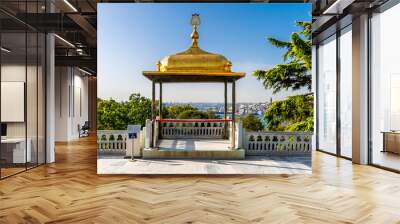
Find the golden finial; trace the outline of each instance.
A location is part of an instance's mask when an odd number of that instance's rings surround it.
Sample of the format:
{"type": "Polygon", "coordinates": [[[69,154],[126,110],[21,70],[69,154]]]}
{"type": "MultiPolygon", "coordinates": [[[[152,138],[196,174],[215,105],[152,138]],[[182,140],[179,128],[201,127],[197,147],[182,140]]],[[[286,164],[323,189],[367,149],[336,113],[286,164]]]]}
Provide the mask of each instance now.
{"type": "Polygon", "coordinates": [[[192,47],[198,48],[198,43],[199,35],[197,31],[197,26],[201,25],[200,24],[200,15],[196,13],[194,15],[193,13],[190,22],[193,27],[193,31],[191,35],[192,41],[192,47]]]}
{"type": "Polygon", "coordinates": [[[161,71],[161,63],[159,60],[157,64],[156,64],[158,72],[159,71],[161,71]]]}

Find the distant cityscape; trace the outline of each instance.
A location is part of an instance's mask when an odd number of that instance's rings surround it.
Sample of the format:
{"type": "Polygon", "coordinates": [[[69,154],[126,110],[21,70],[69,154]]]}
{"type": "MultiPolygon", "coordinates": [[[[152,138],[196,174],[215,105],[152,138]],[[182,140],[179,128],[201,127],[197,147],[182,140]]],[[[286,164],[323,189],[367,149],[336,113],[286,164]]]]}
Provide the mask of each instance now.
{"type": "MultiPolygon", "coordinates": [[[[237,103],[236,105],[236,109],[235,113],[240,117],[245,115],[252,114],[260,118],[261,121],[263,121],[263,117],[266,110],[270,102],[261,102],[257,103],[237,103]]],[[[163,104],[166,106],[181,105],[185,105],[189,104],[196,108],[197,108],[202,111],[211,111],[215,113],[218,117],[222,118],[224,113],[224,104],[222,103],[205,103],[207,102],[201,103],[174,103],[168,102],[163,104]]],[[[232,104],[228,102],[228,117],[231,117],[232,108],[232,104]]]]}

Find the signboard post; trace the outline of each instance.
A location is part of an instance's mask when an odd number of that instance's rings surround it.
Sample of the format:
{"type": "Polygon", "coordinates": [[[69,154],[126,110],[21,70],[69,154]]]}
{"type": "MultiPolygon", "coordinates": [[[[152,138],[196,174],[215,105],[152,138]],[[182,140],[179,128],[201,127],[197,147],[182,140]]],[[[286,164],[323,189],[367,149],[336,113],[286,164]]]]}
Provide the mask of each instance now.
{"type": "Polygon", "coordinates": [[[140,133],[141,125],[128,125],[127,129],[128,133],[128,142],[130,147],[131,157],[131,161],[134,161],[134,141],[139,138],[138,137],[140,133]]]}

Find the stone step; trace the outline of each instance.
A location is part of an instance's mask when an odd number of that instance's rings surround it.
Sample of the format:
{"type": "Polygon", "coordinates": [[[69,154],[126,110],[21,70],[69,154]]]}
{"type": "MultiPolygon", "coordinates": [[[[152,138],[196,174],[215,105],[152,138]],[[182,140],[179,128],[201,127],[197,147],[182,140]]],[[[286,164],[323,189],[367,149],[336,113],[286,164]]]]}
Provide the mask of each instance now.
{"type": "Polygon", "coordinates": [[[160,149],[143,149],[143,158],[146,159],[215,159],[238,160],[245,159],[245,149],[225,150],[182,150],[160,149]]]}

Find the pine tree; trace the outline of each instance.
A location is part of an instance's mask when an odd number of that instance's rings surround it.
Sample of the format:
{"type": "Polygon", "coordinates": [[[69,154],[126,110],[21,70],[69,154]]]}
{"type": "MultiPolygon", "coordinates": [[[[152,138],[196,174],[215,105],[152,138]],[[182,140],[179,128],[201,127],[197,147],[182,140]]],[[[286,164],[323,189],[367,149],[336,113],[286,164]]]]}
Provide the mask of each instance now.
{"type": "MultiPolygon", "coordinates": [[[[252,74],[259,80],[261,80],[265,88],[272,89],[274,94],[284,90],[297,90],[305,88],[311,91],[311,50],[312,46],[311,39],[311,22],[300,21],[295,23],[302,30],[292,33],[290,37],[290,41],[284,41],[269,37],[268,39],[269,43],[277,47],[287,49],[283,56],[284,64],[278,64],[271,68],[266,70],[257,70],[252,74]]],[[[272,102],[269,106],[264,116],[269,130],[307,131],[313,131],[313,98],[312,94],[304,94],[306,95],[291,96],[284,100],[272,102]]]]}

